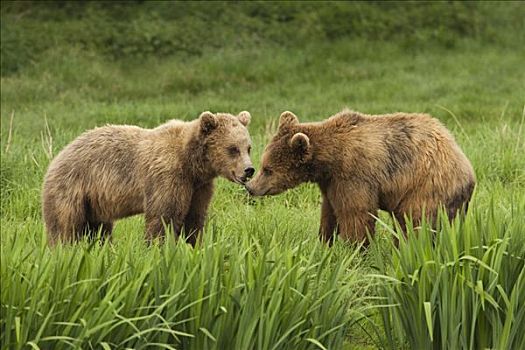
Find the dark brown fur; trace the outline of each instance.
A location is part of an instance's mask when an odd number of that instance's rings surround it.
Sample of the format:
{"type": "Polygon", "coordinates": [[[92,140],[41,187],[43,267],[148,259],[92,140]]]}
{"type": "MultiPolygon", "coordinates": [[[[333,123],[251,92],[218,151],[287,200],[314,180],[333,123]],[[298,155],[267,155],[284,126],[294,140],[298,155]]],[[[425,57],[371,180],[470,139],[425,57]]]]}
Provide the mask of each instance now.
{"type": "Polygon", "coordinates": [[[144,129],[134,126],[107,126],[88,131],[69,144],[51,163],[45,178],[43,192],[43,214],[49,239],[52,244],[58,241],[76,241],[84,236],[95,237],[100,230],[102,237],[110,237],[114,220],[145,212],[147,240],[163,237],[165,225],[170,225],[177,236],[184,229],[190,243],[195,244],[197,235],[203,228],[208,206],[213,194],[213,179],[220,176],[241,184],[245,179],[245,169],[251,166],[249,151],[251,141],[246,127],[251,119],[247,111],[236,116],[203,112],[198,120],[187,122],[173,120],[154,129],[144,129]],[[239,151],[234,154],[229,151],[233,147],[239,151]]]}
{"type": "Polygon", "coordinates": [[[404,226],[406,214],[410,216],[416,226],[424,216],[434,220],[440,207],[444,206],[451,219],[461,212],[466,210],[475,185],[475,176],[471,165],[447,129],[437,120],[427,115],[400,113],[376,116],[346,110],[322,122],[300,123],[294,113],[286,112],[281,115],[278,132],[266,148],[262,158],[261,171],[245,186],[252,195],[275,195],[305,182],[316,182],[320,187],[322,198],[320,233],[322,240],[331,242],[336,230],[345,240],[360,241],[366,240],[366,232],[374,233],[374,217],[379,209],[388,211],[404,226]]]}

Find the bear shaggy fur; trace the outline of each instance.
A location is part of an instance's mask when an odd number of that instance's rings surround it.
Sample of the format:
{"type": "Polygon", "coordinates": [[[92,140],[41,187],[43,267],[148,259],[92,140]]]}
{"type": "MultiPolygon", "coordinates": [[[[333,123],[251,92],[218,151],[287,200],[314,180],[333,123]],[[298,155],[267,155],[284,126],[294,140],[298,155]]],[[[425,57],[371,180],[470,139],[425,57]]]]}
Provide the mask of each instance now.
{"type": "Polygon", "coordinates": [[[213,193],[213,181],[215,177],[222,176],[236,183],[243,184],[254,172],[249,155],[251,142],[247,127],[251,118],[249,112],[241,112],[237,117],[229,114],[203,112],[198,119],[187,122],[173,120],[153,129],[145,129],[134,126],[109,125],[86,132],[71,143],[52,161],[46,174],[43,189],[43,214],[50,243],[75,241],[86,235],[92,238],[100,232],[104,239],[111,234],[114,220],[145,212],[146,238],[150,241],[158,237],[163,237],[165,225],[171,225],[177,237],[183,229],[190,244],[194,245],[199,233],[203,227],[208,206],[213,193]]]}
{"type": "Polygon", "coordinates": [[[322,240],[331,243],[335,230],[346,240],[367,242],[366,232],[374,233],[374,219],[379,209],[390,212],[405,230],[405,215],[411,216],[414,224],[418,225],[424,216],[431,220],[435,220],[440,207],[444,207],[450,219],[466,210],[475,185],[475,176],[472,166],[447,129],[437,120],[428,115],[399,113],[384,115],[367,115],[349,110],[345,110],[322,122],[300,123],[293,113],[285,112],[281,115],[278,131],[264,151],[259,172],[246,186],[250,194],[258,196],[279,194],[304,182],[314,182],[319,185],[322,196],[321,220],[319,233],[322,240]]]}

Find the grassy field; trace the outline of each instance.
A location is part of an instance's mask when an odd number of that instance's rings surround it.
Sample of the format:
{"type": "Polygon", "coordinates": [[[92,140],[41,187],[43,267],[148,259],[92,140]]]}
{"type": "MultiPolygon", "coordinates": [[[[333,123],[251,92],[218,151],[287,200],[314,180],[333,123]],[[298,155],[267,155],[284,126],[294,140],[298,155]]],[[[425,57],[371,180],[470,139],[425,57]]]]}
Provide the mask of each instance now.
{"type": "Polygon", "coordinates": [[[212,12],[201,5],[155,5],[135,3],[122,7],[87,5],[83,7],[11,3],[2,7],[1,150],[1,295],[0,348],[90,348],[265,349],[480,348],[525,349],[525,217],[525,49],[523,4],[460,4],[404,7],[400,4],[308,5],[306,9],[290,4],[245,3],[237,6],[221,3],[212,12]],[[204,110],[234,112],[249,110],[252,115],[253,161],[256,166],[283,110],[292,110],[303,121],[323,119],[346,107],[367,113],[424,112],[432,114],[450,128],[473,165],[478,182],[466,221],[440,226],[433,242],[431,233],[411,236],[397,248],[391,244],[395,228],[383,212],[374,241],[366,253],[342,241],[329,248],[317,242],[321,194],[309,183],[277,197],[251,200],[240,186],[218,179],[202,246],[195,249],[173,240],[162,246],[147,247],[143,241],[144,219],[140,216],[119,221],[110,245],[84,243],[51,249],[46,246],[40,202],[42,178],[52,157],[84,130],[108,123],[153,127],[171,118],[191,120],[204,110]]]}

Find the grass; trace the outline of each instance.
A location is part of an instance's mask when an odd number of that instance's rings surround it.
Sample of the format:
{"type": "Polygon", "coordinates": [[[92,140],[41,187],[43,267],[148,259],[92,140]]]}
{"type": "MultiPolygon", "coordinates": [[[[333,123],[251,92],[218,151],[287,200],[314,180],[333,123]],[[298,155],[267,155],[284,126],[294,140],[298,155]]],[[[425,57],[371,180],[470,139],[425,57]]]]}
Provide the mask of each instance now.
{"type": "Polygon", "coordinates": [[[347,323],[355,323],[360,314],[359,310],[364,301],[365,284],[355,268],[359,260],[355,253],[336,260],[332,253],[308,242],[285,245],[273,239],[265,244],[250,234],[236,242],[214,238],[212,228],[207,240],[200,249],[193,249],[185,244],[171,244],[147,249],[138,235],[114,246],[105,246],[82,244],[78,247],[62,247],[50,252],[45,245],[23,237],[3,245],[2,256],[3,297],[5,317],[4,325],[15,325],[2,331],[2,344],[17,347],[23,344],[57,348],[77,347],[94,348],[99,344],[106,344],[113,348],[143,348],[155,345],[167,348],[222,348],[232,347],[241,349],[300,348],[316,348],[316,342],[330,348],[341,348],[347,323]],[[355,312],[347,312],[347,300],[352,300],[355,312]]]}
{"type": "MultiPolygon", "coordinates": [[[[522,348],[525,340],[519,328],[524,322],[525,161],[524,120],[525,72],[520,67],[525,53],[521,31],[506,32],[503,40],[491,40],[486,32],[461,35],[447,23],[436,36],[429,35],[424,23],[413,34],[384,37],[375,24],[356,35],[344,35],[327,26],[315,35],[307,28],[293,45],[274,41],[275,33],[264,29],[281,18],[272,14],[251,18],[243,38],[259,34],[257,43],[223,44],[231,38],[227,29],[214,36],[217,46],[203,46],[202,54],[137,55],[125,58],[107,52],[96,44],[84,45],[79,41],[65,42],[57,29],[61,19],[43,20],[3,6],[2,23],[18,23],[14,34],[2,26],[2,53],[21,57],[19,64],[1,70],[1,251],[1,300],[0,343],[2,348],[229,348],[244,349],[483,348],[522,348]],[[302,121],[323,119],[346,106],[369,114],[402,111],[431,113],[451,129],[475,168],[478,184],[465,222],[439,228],[434,241],[427,227],[396,248],[391,245],[391,236],[396,233],[386,215],[381,214],[374,242],[366,254],[341,241],[329,248],[318,243],[320,196],[315,186],[307,184],[277,197],[252,201],[240,187],[219,178],[202,247],[193,249],[177,241],[149,249],[143,242],[143,219],[139,216],[117,222],[112,245],[82,244],[51,249],[46,246],[40,206],[41,183],[51,157],[83,131],[109,122],[152,127],[170,118],[193,119],[203,110],[252,113],[253,160],[256,165],[282,111],[293,110],[302,121]],[[39,30],[52,36],[57,44],[34,49],[28,34],[39,30]],[[31,48],[26,61],[17,45],[4,45],[4,36],[14,35],[31,48]]],[[[65,32],[86,27],[99,12],[65,23],[65,32]]],[[[361,5],[361,26],[384,12],[361,5]]],[[[329,18],[326,8],[311,18],[329,18]]],[[[133,25],[147,24],[147,11],[144,18],[133,25]]],[[[305,19],[288,8],[292,17],[305,19]]],[[[297,20],[291,20],[290,37],[297,20]]],[[[101,15],[99,25],[108,19],[101,15]]]]}
{"type": "Polygon", "coordinates": [[[475,209],[464,222],[456,222],[451,226],[445,217],[436,233],[425,226],[417,232],[410,228],[407,239],[402,239],[399,248],[392,246],[392,258],[384,259],[382,255],[377,255],[381,273],[379,277],[384,281],[380,289],[386,303],[393,307],[380,309],[386,334],[385,348],[395,348],[406,341],[411,349],[484,349],[488,348],[507,349],[520,349],[525,347],[525,338],[522,329],[525,319],[523,304],[525,300],[524,286],[525,280],[525,221],[523,217],[525,202],[521,197],[506,210],[494,211],[493,206],[488,210],[475,209]]]}

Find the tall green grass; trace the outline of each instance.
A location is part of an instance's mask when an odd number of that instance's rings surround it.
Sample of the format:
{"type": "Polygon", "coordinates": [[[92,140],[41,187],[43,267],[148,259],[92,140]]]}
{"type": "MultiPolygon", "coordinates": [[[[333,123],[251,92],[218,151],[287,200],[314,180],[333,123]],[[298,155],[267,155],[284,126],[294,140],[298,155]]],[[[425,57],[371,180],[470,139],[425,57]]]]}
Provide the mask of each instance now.
{"type": "Polygon", "coordinates": [[[34,348],[95,348],[99,344],[113,348],[135,348],[244,349],[341,348],[348,328],[360,318],[366,302],[367,283],[359,272],[357,251],[336,261],[333,252],[307,242],[291,245],[273,239],[264,245],[249,234],[234,243],[214,238],[213,231],[218,229],[211,227],[202,246],[195,250],[184,243],[171,242],[160,247],[145,247],[140,236],[114,245],[83,244],[50,250],[43,240],[21,234],[9,241],[4,241],[1,248],[2,312],[0,339],[3,348],[21,349],[30,346],[34,348]]]}
{"type": "Polygon", "coordinates": [[[412,349],[525,349],[525,334],[522,329],[525,324],[525,215],[525,199],[517,196],[509,208],[496,207],[494,203],[486,210],[474,208],[465,221],[456,221],[451,225],[446,217],[442,217],[439,228],[434,232],[425,222],[420,228],[409,227],[406,240],[402,233],[391,231],[393,235],[401,236],[399,247],[392,246],[392,256],[378,254],[376,262],[380,268],[382,282],[380,292],[386,305],[380,309],[385,332],[384,347],[393,349],[406,344],[412,349]]]}

